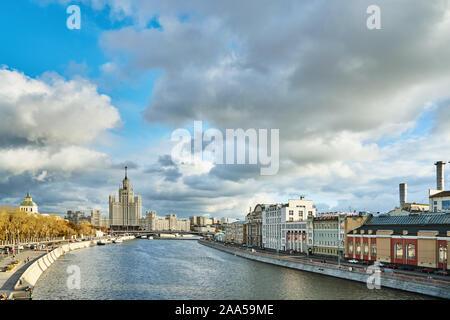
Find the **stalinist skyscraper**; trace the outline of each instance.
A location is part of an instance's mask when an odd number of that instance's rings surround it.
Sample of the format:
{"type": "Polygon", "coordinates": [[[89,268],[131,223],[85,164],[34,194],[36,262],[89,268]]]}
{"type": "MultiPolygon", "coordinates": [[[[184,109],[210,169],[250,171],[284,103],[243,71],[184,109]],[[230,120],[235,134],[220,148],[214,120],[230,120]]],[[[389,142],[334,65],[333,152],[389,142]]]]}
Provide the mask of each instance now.
{"type": "Polygon", "coordinates": [[[119,200],[117,203],[115,195],[109,195],[109,208],[110,230],[138,230],[139,226],[139,222],[142,216],[142,201],[140,196],[135,196],[134,191],[130,186],[130,181],[127,176],[127,167],[125,167],[125,177],[123,180],[122,186],[119,190],[119,200]]]}

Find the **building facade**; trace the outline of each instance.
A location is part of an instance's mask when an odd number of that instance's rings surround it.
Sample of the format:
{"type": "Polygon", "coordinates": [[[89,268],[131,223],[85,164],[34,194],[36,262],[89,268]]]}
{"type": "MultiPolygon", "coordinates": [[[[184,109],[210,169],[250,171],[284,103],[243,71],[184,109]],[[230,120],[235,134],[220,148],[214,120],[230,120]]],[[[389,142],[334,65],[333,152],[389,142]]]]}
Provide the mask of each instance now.
{"type": "Polygon", "coordinates": [[[221,221],[222,224],[229,224],[234,222],[239,221],[239,219],[226,217],[222,217],[220,221],[221,221]]]}
{"type": "Polygon", "coordinates": [[[245,221],[235,221],[235,222],[227,224],[224,225],[225,241],[226,242],[238,244],[245,244],[246,242],[246,230],[245,221]]]}
{"type": "Polygon", "coordinates": [[[448,257],[448,250],[450,243],[450,214],[434,214],[414,214],[398,216],[391,216],[387,214],[383,214],[378,216],[372,216],[360,227],[354,230],[348,234],[347,251],[346,257],[354,259],[387,263],[410,266],[414,268],[429,268],[448,269],[449,258],[448,257]]]}
{"type": "Polygon", "coordinates": [[[74,222],[72,223],[78,224],[83,221],[86,221],[91,222],[91,221],[90,217],[87,217],[84,212],[80,211],[76,211],[68,210],[67,212],[66,219],[70,222],[74,222]]]}
{"type": "Polygon", "coordinates": [[[310,254],[328,256],[344,256],[346,251],[347,233],[361,226],[366,221],[369,216],[355,213],[335,212],[337,213],[329,213],[321,214],[315,217],[308,217],[308,230],[307,235],[308,253],[310,254]]]}
{"type": "Polygon", "coordinates": [[[289,230],[286,226],[287,223],[300,222],[306,222],[309,215],[310,216],[316,216],[316,208],[311,200],[305,200],[304,196],[299,199],[288,200],[290,201],[286,204],[280,204],[266,205],[262,215],[262,243],[264,248],[276,250],[287,250],[287,230],[289,230]]]}
{"type": "Polygon", "coordinates": [[[307,251],[307,222],[301,221],[297,222],[286,222],[282,227],[282,236],[285,240],[285,246],[287,251],[291,251],[295,252],[306,253],[307,251]]]}
{"type": "Polygon", "coordinates": [[[92,225],[100,227],[101,225],[101,212],[102,211],[93,209],[92,211],[91,209],[91,216],[90,220],[92,225]]]}
{"type": "Polygon", "coordinates": [[[450,191],[441,191],[439,192],[432,192],[429,197],[430,201],[429,205],[430,209],[430,212],[439,213],[441,213],[450,212],[450,191]]]}
{"type": "Polygon", "coordinates": [[[253,247],[262,247],[262,215],[265,208],[265,204],[257,204],[252,212],[251,209],[246,218],[247,221],[246,226],[246,242],[248,246],[253,247]]]}
{"type": "Polygon", "coordinates": [[[189,220],[183,219],[178,219],[175,214],[168,214],[164,217],[157,216],[156,211],[147,211],[145,218],[141,218],[140,229],[146,231],[176,231],[189,232],[191,228],[189,220]]]}
{"type": "Polygon", "coordinates": [[[127,167],[125,167],[125,177],[123,180],[122,185],[119,189],[119,197],[117,202],[114,194],[109,197],[109,210],[110,228],[113,230],[138,230],[140,226],[140,222],[142,217],[142,201],[140,196],[134,194],[134,190],[130,187],[130,181],[127,176],[127,167]]]}

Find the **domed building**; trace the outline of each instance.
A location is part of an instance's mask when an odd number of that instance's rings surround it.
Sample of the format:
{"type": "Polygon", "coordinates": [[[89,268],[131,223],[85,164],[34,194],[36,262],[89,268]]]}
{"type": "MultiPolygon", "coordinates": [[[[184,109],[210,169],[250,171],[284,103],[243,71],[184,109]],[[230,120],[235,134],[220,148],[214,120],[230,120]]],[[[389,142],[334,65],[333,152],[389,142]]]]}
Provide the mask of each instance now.
{"type": "Polygon", "coordinates": [[[32,201],[32,199],[29,193],[28,191],[26,198],[23,202],[21,202],[19,209],[22,211],[29,213],[38,213],[38,207],[36,203],[32,201]]]}

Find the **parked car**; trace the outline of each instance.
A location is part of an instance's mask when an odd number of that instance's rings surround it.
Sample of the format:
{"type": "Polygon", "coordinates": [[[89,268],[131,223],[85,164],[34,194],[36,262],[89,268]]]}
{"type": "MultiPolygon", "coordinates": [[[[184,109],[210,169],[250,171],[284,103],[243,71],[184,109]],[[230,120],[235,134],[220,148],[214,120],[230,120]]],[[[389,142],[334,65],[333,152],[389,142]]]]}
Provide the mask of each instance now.
{"type": "Polygon", "coordinates": [[[359,263],[359,261],[355,259],[351,259],[353,260],[348,260],[349,263],[356,263],[354,264],[359,263]]]}
{"type": "Polygon", "coordinates": [[[433,273],[433,269],[429,268],[423,268],[425,269],[421,269],[421,272],[430,274],[433,273]]]}
{"type": "Polygon", "coordinates": [[[371,262],[369,261],[362,261],[361,263],[364,265],[371,265],[371,262]]]}
{"type": "Polygon", "coordinates": [[[410,271],[414,271],[414,267],[412,266],[402,266],[401,269],[403,270],[410,271]]]}
{"type": "Polygon", "coordinates": [[[24,250],[24,246],[22,245],[18,245],[17,249],[20,250],[24,250]]]}
{"type": "Polygon", "coordinates": [[[386,268],[394,269],[398,269],[398,266],[395,264],[390,264],[386,266],[388,267],[386,268]]]}
{"type": "Polygon", "coordinates": [[[435,273],[435,274],[444,276],[448,276],[448,271],[444,270],[437,270],[433,272],[435,273]]]}

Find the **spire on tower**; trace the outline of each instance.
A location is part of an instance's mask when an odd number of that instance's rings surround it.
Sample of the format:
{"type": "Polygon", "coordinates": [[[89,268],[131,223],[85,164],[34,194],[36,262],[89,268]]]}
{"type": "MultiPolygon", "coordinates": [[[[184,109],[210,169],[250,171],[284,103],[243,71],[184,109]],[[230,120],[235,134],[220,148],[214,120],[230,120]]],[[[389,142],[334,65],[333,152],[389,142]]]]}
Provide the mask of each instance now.
{"type": "Polygon", "coordinates": [[[127,166],[125,166],[125,179],[127,179],[127,166]]]}

